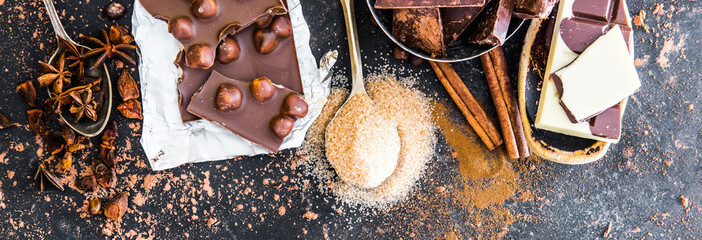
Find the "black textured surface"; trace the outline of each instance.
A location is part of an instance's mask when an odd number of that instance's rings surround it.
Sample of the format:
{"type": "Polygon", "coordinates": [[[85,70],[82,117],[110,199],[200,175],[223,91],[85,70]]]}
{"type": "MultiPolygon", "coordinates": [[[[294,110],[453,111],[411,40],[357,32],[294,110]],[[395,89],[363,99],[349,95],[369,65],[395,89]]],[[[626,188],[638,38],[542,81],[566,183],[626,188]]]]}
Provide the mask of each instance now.
{"type": "MultiPolygon", "coordinates": [[[[689,239],[702,237],[702,166],[698,149],[702,143],[700,108],[702,54],[700,50],[702,6],[697,1],[629,1],[630,14],[646,11],[645,23],[652,31],[646,34],[641,27],[635,27],[636,58],[644,62],[638,69],[644,86],[629,102],[624,122],[622,141],[612,147],[605,158],[595,163],[582,166],[567,166],[545,162],[535,165],[536,179],[529,181],[538,197],[536,201],[522,203],[508,201],[507,206],[516,214],[529,217],[510,226],[506,238],[558,239],[562,238],[599,239],[611,221],[610,233],[615,238],[689,239]],[[653,13],[655,3],[661,3],[665,11],[659,15],[653,13]],[[685,209],[681,204],[680,195],[688,197],[691,205],[685,209]]],[[[110,238],[255,238],[262,239],[277,238],[342,239],[365,238],[444,238],[446,231],[459,231],[467,225],[465,212],[453,211],[456,222],[451,226],[439,226],[429,218],[419,223],[395,210],[384,212],[355,211],[336,202],[333,196],[320,192],[310,178],[298,175],[301,171],[290,167],[295,151],[285,151],[275,155],[182,166],[176,169],[155,173],[145,166],[147,160],[139,145],[140,133],[132,131],[128,126],[139,127],[136,121],[114,114],[120,128],[117,141],[117,154],[121,157],[118,189],[125,189],[132,194],[130,210],[110,238]],[[175,176],[175,181],[157,181],[151,192],[145,192],[142,187],[143,177],[152,174],[175,176]],[[142,206],[134,205],[133,198],[141,192],[148,197],[142,206]],[[308,210],[320,216],[312,221],[301,217],[308,210]],[[213,192],[200,191],[203,185],[210,185],[213,192]],[[286,206],[286,213],[280,217],[277,209],[286,206]],[[217,219],[210,228],[207,219],[217,219]],[[262,184],[269,178],[272,184],[262,184]]],[[[0,1],[0,32],[3,40],[0,44],[0,112],[24,126],[0,131],[0,239],[92,239],[109,238],[100,232],[107,221],[103,215],[81,218],[79,211],[90,197],[71,189],[61,192],[50,189],[41,194],[31,177],[39,161],[49,160],[42,146],[26,126],[26,106],[15,92],[15,87],[22,82],[39,77],[37,60],[47,60],[55,45],[49,20],[40,1],[0,1]]],[[[448,98],[426,63],[415,70],[406,63],[391,58],[389,40],[370,24],[367,6],[358,2],[356,7],[363,59],[366,66],[390,65],[401,76],[416,76],[421,80],[422,90],[441,99],[448,98]]],[[[313,35],[310,43],[316,57],[337,48],[341,54],[335,73],[348,75],[349,68],[344,26],[339,2],[330,0],[304,0],[303,9],[313,35]]],[[[98,29],[114,24],[100,15],[108,0],[74,1],[57,1],[57,6],[70,35],[97,35],[98,29]]],[[[427,176],[420,181],[422,191],[451,183],[432,181],[433,176],[456,174],[456,162],[448,157],[449,149],[439,137],[438,155],[427,168],[427,176]]],[[[479,62],[475,60],[454,65],[473,93],[486,107],[491,105],[479,62]]],[[[514,80],[525,28],[505,46],[514,80]]],[[[76,159],[80,169],[97,153],[98,138],[93,138],[87,152],[76,159]]],[[[119,24],[130,24],[128,16],[119,20],[119,24]]],[[[96,195],[105,200],[110,192],[101,192],[96,195]]],[[[131,4],[121,0],[131,13],[131,4]]],[[[413,196],[408,202],[423,202],[413,196]]],[[[432,209],[414,209],[419,214],[432,209]]],[[[368,68],[366,74],[378,71],[368,68]]]]}

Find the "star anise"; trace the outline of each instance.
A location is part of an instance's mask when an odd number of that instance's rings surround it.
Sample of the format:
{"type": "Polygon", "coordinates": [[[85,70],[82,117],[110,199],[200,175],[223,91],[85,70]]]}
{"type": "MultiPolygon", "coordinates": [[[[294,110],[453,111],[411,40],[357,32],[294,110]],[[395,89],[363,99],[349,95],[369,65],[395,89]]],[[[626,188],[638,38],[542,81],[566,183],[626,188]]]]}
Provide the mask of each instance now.
{"type": "Polygon", "coordinates": [[[114,25],[110,30],[116,36],[110,37],[105,30],[101,30],[104,41],[91,37],[85,37],[85,40],[99,47],[89,51],[85,55],[87,58],[99,56],[95,62],[89,69],[92,70],[103,64],[108,58],[117,58],[130,65],[134,65],[137,63],[124,51],[134,51],[138,48],[125,39],[131,39],[129,38],[125,38],[119,29],[113,31],[114,25]]]}
{"type": "Polygon", "coordinates": [[[62,54],[56,62],[57,66],[53,66],[45,62],[39,61],[41,69],[44,74],[38,78],[41,86],[47,87],[51,86],[53,94],[61,94],[64,85],[70,84],[71,80],[72,73],[65,68],[65,54],[62,54]]]}
{"type": "Polygon", "coordinates": [[[73,103],[70,108],[70,112],[74,114],[74,122],[77,123],[84,115],[94,121],[97,121],[96,103],[93,97],[92,90],[87,88],[82,90],[72,92],[70,95],[73,101],[73,103]]]}
{"type": "Polygon", "coordinates": [[[44,163],[40,163],[40,164],[34,178],[35,180],[39,181],[40,191],[44,191],[44,182],[47,181],[53,185],[60,190],[63,191],[64,189],[63,183],[48,169],[44,163]]]}
{"type": "Polygon", "coordinates": [[[77,46],[59,37],[59,46],[65,51],[69,54],[66,58],[67,61],[72,62],[67,66],[70,68],[75,69],[75,79],[82,79],[84,75],[85,70],[86,58],[84,52],[85,48],[80,47],[80,51],[77,46]]]}

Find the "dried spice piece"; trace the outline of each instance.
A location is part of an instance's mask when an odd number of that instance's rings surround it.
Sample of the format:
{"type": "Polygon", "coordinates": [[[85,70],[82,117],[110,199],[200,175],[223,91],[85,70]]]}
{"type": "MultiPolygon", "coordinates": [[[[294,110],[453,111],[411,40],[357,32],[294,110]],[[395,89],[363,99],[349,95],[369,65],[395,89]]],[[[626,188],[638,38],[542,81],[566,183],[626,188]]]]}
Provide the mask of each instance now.
{"type": "Polygon", "coordinates": [[[39,109],[34,109],[27,111],[27,112],[29,127],[38,135],[44,135],[44,122],[42,117],[43,115],[43,111],[39,109]]]}
{"type": "Polygon", "coordinates": [[[133,119],[143,119],[141,102],[137,101],[139,100],[133,99],[127,101],[120,104],[117,108],[125,117],[133,119]]]}
{"type": "Polygon", "coordinates": [[[128,206],[128,198],[130,194],[126,192],[120,192],[113,197],[106,205],[104,209],[104,215],[107,217],[112,219],[116,221],[120,221],[121,217],[126,213],[128,206]]]}
{"type": "Polygon", "coordinates": [[[105,129],[101,138],[99,153],[99,158],[107,167],[113,168],[115,164],[114,155],[113,151],[115,150],[114,142],[116,138],[117,126],[114,121],[108,124],[105,129]]]}
{"type": "Polygon", "coordinates": [[[108,31],[108,35],[110,40],[113,44],[130,44],[134,42],[134,38],[126,28],[121,26],[111,26],[108,31]]]}
{"type": "Polygon", "coordinates": [[[94,215],[98,214],[101,209],[101,203],[99,199],[95,198],[93,198],[89,203],[88,207],[88,211],[89,213],[94,215]]]}
{"type": "Polygon", "coordinates": [[[49,132],[46,136],[46,146],[47,150],[52,154],[50,155],[55,155],[59,153],[64,149],[65,145],[64,141],[63,140],[59,135],[54,132],[49,132]]]}
{"type": "Polygon", "coordinates": [[[34,177],[35,181],[36,179],[39,183],[40,189],[43,193],[44,187],[44,182],[47,181],[63,192],[64,188],[62,182],[51,172],[47,169],[45,164],[41,162],[34,177]]]}
{"type": "Polygon", "coordinates": [[[70,84],[71,80],[72,73],[66,68],[65,63],[65,54],[61,54],[61,55],[56,62],[57,66],[53,66],[47,63],[40,61],[39,62],[41,69],[44,74],[38,78],[40,85],[46,87],[51,87],[53,93],[58,94],[62,93],[64,85],[70,84]]]}
{"type": "Polygon", "coordinates": [[[21,96],[24,101],[31,107],[35,108],[36,106],[36,91],[31,80],[21,84],[17,87],[17,91],[21,96]]]}
{"type": "Polygon", "coordinates": [[[125,15],[126,8],[122,5],[123,4],[113,2],[105,7],[104,12],[105,16],[109,19],[114,20],[120,18],[125,15]]]}
{"type": "Polygon", "coordinates": [[[97,189],[98,185],[96,177],[94,175],[91,175],[80,178],[77,184],[77,187],[85,191],[89,191],[91,192],[97,189]]]}
{"type": "Polygon", "coordinates": [[[82,79],[84,75],[85,71],[86,58],[84,53],[85,49],[81,47],[79,51],[77,46],[67,41],[62,38],[59,38],[59,47],[69,54],[66,58],[67,61],[72,62],[67,66],[70,68],[75,69],[74,74],[75,72],[74,79],[82,79]]]}
{"type": "Polygon", "coordinates": [[[110,41],[110,38],[108,34],[105,30],[101,30],[102,35],[104,42],[96,38],[86,36],[85,39],[86,41],[98,46],[99,47],[89,51],[84,55],[89,58],[99,56],[95,62],[90,68],[90,70],[93,70],[104,63],[108,59],[117,58],[130,65],[135,65],[136,63],[125,51],[135,51],[137,47],[128,43],[122,43],[123,38],[119,38],[118,42],[110,41]]]}
{"type": "Polygon", "coordinates": [[[84,115],[94,121],[97,121],[97,116],[96,103],[93,97],[92,90],[87,88],[82,90],[72,92],[70,95],[73,100],[73,103],[69,111],[74,114],[74,122],[77,123],[84,115]]]}
{"type": "Polygon", "coordinates": [[[1,113],[0,114],[0,129],[3,129],[15,126],[16,126],[19,124],[13,123],[1,113]]]}
{"type": "Polygon", "coordinates": [[[123,101],[129,101],[127,100],[137,99],[140,95],[138,87],[135,81],[126,69],[124,69],[120,74],[118,81],[118,91],[123,101]]]}
{"type": "Polygon", "coordinates": [[[105,166],[104,170],[100,172],[97,172],[97,176],[96,179],[97,181],[102,187],[107,188],[113,188],[116,186],[117,180],[116,172],[114,168],[108,168],[105,166]]]}
{"type": "Polygon", "coordinates": [[[82,137],[76,137],[75,133],[71,128],[65,127],[62,133],[62,136],[66,144],[66,148],[67,152],[72,153],[76,152],[85,148],[85,145],[81,143],[84,138],[82,137]]]}
{"type": "Polygon", "coordinates": [[[72,153],[66,151],[63,157],[56,166],[56,171],[60,173],[64,173],[65,172],[72,166],[73,162],[73,157],[72,153]]]}

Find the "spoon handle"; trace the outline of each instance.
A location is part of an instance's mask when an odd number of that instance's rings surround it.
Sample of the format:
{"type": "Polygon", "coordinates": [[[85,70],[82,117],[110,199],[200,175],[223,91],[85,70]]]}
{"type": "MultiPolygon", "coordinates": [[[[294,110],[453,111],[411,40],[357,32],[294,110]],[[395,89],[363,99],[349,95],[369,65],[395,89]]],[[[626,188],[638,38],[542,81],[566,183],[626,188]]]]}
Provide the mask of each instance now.
{"type": "Polygon", "coordinates": [[[351,94],[353,94],[360,91],[365,92],[363,81],[363,76],[361,56],[358,37],[356,23],[354,4],[354,0],[341,0],[341,2],[345,18],[346,27],[350,53],[351,68],[352,76],[352,87],[351,94]]]}
{"type": "Polygon", "coordinates": [[[79,45],[69,37],[61,23],[61,22],[54,6],[53,1],[54,0],[42,0],[47,10],[49,18],[50,18],[51,24],[57,36],[75,45],[79,45]]]}

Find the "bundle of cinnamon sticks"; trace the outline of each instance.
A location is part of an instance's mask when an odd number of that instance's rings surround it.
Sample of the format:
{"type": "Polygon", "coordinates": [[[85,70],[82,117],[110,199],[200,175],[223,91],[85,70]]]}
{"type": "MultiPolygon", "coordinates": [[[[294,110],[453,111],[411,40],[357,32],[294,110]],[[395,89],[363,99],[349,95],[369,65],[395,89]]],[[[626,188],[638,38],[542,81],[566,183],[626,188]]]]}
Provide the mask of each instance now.
{"type": "Polygon", "coordinates": [[[469,123],[484,144],[491,150],[504,143],[509,159],[525,158],[530,155],[525,136],[517,102],[509,77],[507,64],[501,47],[498,47],[480,57],[494,104],[496,109],[501,129],[500,132],[487,117],[483,109],[475,99],[453,68],[449,63],[435,62],[430,63],[438,78],[469,123]]]}

